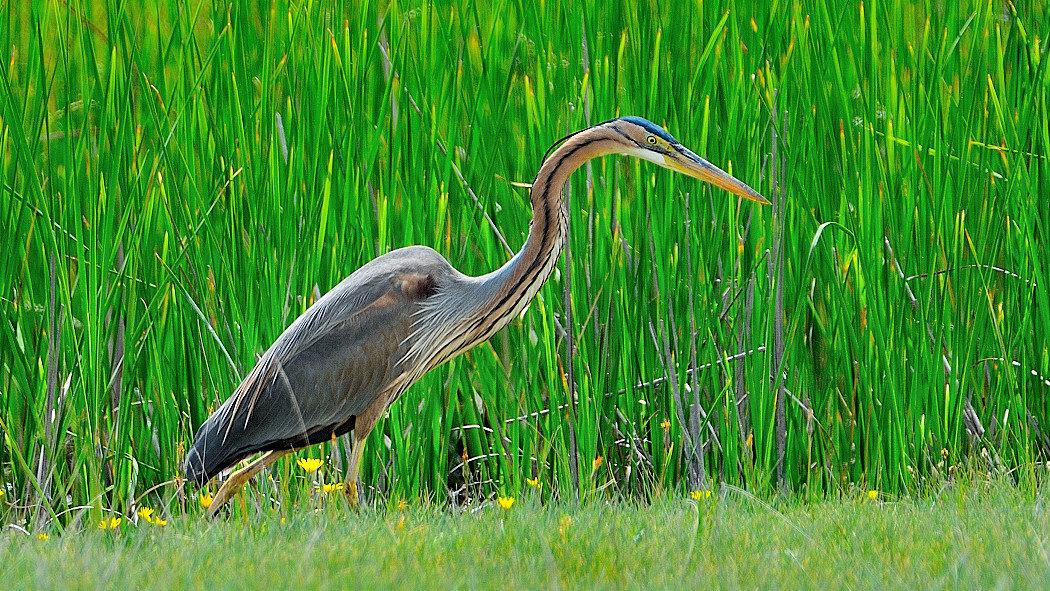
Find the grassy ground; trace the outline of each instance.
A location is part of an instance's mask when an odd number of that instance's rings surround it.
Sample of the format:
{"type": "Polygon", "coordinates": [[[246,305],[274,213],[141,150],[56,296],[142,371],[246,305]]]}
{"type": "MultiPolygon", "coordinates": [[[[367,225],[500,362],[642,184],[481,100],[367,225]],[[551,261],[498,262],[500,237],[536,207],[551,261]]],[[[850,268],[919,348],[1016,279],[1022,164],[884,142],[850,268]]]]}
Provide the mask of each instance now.
{"type": "Polygon", "coordinates": [[[14,534],[0,538],[0,575],[7,588],[87,588],[111,586],[115,581],[128,588],[241,588],[255,580],[275,588],[380,588],[391,587],[515,589],[594,588],[780,588],[845,589],[1040,588],[1050,581],[1050,515],[1043,495],[1008,484],[972,484],[946,487],[921,499],[870,498],[863,490],[834,500],[811,503],[783,502],[769,504],[737,491],[704,499],[659,498],[642,505],[603,502],[540,505],[527,497],[505,510],[494,503],[470,514],[417,506],[349,514],[339,505],[321,504],[319,512],[293,511],[283,519],[276,513],[257,519],[208,522],[196,515],[172,518],[165,526],[123,523],[116,529],[70,533],[45,540],[14,534]]]}
{"type": "MultiPolygon", "coordinates": [[[[180,514],[179,467],[194,430],[231,391],[269,345],[318,296],[375,255],[409,244],[431,245],[467,274],[489,273],[523,243],[531,215],[526,189],[549,146],[567,132],[620,115],[644,115],[777,202],[761,209],[635,160],[608,156],[583,170],[570,182],[571,254],[523,317],[482,346],[430,373],[395,405],[368,440],[362,474],[372,496],[474,505],[499,495],[522,496],[537,482],[546,501],[583,496],[640,499],[652,488],[679,491],[735,486],[764,499],[785,490],[813,500],[859,488],[908,495],[960,468],[1012,475],[1050,458],[1050,173],[1050,14],[1046,2],[794,0],[768,3],[666,2],[395,2],[90,2],[0,2],[0,519],[35,532],[57,531],[89,507],[92,521],[150,506],[180,514]]],[[[251,494],[251,503],[291,505],[309,497],[312,482],[285,460],[251,494]]],[[[320,476],[332,483],[344,473],[345,440],[305,452],[327,460],[320,476]]]]}

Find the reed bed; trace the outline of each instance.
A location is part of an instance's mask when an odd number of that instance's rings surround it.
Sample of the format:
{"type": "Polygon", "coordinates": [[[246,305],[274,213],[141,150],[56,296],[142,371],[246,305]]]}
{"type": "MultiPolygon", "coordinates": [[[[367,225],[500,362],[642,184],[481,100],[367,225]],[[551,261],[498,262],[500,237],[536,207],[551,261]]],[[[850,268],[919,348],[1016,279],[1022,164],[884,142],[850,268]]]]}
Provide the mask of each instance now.
{"type": "MultiPolygon", "coordinates": [[[[751,184],[775,203],[765,209],[642,162],[613,156],[592,162],[569,182],[571,234],[563,264],[522,317],[493,339],[427,375],[390,409],[367,442],[362,475],[372,505],[420,498],[463,508],[503,497],[646,499],[657,493],[742,489],[762,499],[781,494],[810,500],[861,489],[906,496],[967,471],[1025,481],[1041,478],[1050,455],[1050,233],[1049,8],[1045,2],[791,1],[764,5],[514,2],[333,2],[214,3],[200,2],[0,3],[0,429],[0,519],[31,532],[89,523],[149,506],[168,516],[200,512],[198,493],[182,486],[179,468],[195,429],[230,393],[273,340],[320,295],[369,259],[402,245],[428,244],[468,275],[493,271],[524,243],[531,214],[527,187],[551,144],[567,133],[619,115],[641,115],[663,125],[687,146],[751,184]]],[[[326,460],[319,472],[307,473],[287,459],[250,487],[232,511],[246,514],[315,502],[318,486],[341,479],[349,445],[342,439],[299,454],[326,460]]]]}

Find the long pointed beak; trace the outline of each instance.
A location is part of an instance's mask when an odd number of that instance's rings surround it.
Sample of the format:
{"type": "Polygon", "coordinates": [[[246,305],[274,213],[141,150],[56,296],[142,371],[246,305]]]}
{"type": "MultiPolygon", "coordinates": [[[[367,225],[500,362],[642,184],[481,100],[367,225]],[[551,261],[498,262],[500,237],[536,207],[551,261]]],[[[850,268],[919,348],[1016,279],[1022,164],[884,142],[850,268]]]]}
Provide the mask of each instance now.
{"type": "Polygon", "coordinates": [[[736,195],[767,206],[770,202],[749,186],[687,149],[676,145],[677,152],[665,156],[665,163],[667,167],[692,177],[709,183],[736,195]]]}

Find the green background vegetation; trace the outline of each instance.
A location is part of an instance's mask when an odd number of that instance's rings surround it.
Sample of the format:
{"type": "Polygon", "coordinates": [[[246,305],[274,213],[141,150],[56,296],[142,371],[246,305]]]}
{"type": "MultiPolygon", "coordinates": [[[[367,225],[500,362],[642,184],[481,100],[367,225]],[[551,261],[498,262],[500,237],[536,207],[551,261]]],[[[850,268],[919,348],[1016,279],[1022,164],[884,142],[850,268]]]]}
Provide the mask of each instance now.
{"type": "MultiPolygon", "coordinates": [[[[777,202],[764,209],[645,163],[613,156],[594,162],[570,180],[571,255],[521,319],[483,345],[429,374],[394,406],[368,441],[362,476],[374,501],[426,498],[461,505],[506,496],[645,498],[657,492],[733,487],[763,497],[781,491],[812,499],[861,488],[901,495],[922,491],[961,470],[1039,478],[1050,450],[1050,264],[1048,7],[1042,2],[838,2],[809,0],[757,6],[709,2],[568,4],[557,2],[335,3],[0,3],[0,310],[0,474],[3,521],[31,530],[51,529],[149,505],[168,516],[201,510],[177,478],[194,431],[292,320],[348,273],[380,253],[411,244],[431,245],[464,273],[479,275],[500,266],[523,243],[531,213],[526,188],[549,146],[565,133],[620,115],[642,115],[777,202]]],[[[305,475],[289,460],[251,486],[235,513],[310,504],[312,479],[339,480],[346,455],[345,440],[303,453],[328,459],[319,475],[305,475]]]]}
{"type": "Polygon", "coordinates": [[[864,496],[773,507],[742,494],[696,502],[661,498],[639,505],[560,502],[542,505],[526,498],[506,512],[497,507],[473,513],[450,512],[444,508],[415,504],[401,511],[350,513],[333,504],[320,513],[299,510],[282,521],[270,514],[226,521],[181,516],[164,528],[124,523],[118,531],[93,531],[41,540],[23,536],[0,536],[0,573],[11,589],[128,587],[238,589],[262,579],[275,588],[325,589],[337,586],[377,588],[542,589],[939,589],[1042,588],[1050,577],[1050,563],[1045,552],[1050,513],[1011,483],[970,484],[944,491],[938,499],[871,500],[864,496]]]}

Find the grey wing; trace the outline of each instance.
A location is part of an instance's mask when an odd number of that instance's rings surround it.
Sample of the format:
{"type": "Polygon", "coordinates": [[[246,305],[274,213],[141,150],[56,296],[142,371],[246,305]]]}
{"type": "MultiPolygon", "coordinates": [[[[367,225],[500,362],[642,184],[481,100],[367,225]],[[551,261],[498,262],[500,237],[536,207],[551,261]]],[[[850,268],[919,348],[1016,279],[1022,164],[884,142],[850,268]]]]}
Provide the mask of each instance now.
{"type": "Polygon", "coordinates": [[[188,479],[203,484],[219,472],[254,453],[268,450],[297,448],[328,440],[352,430],[356,418],[405,372],[404,358],[410,344],[413,320],[421,302],[437,291],[436,273],[402,268],[387,269],[378,258],[369,264],[379,269],[362,268],[318,301],[283,333],[231,396],[198,430],[193,446],[186,456],[185,469],[188,479]]]}

